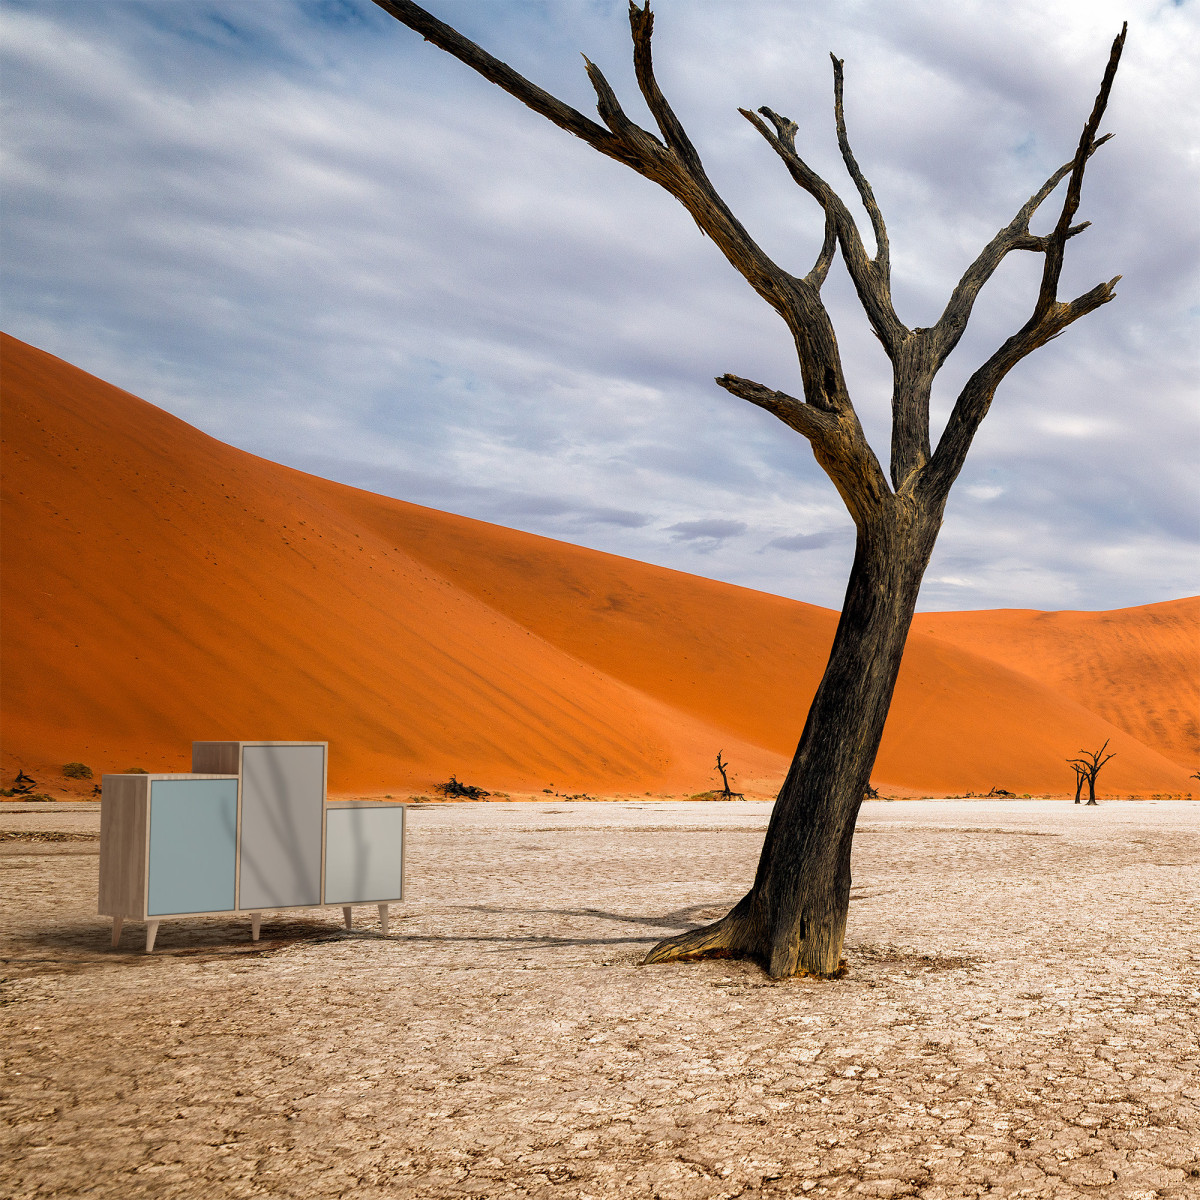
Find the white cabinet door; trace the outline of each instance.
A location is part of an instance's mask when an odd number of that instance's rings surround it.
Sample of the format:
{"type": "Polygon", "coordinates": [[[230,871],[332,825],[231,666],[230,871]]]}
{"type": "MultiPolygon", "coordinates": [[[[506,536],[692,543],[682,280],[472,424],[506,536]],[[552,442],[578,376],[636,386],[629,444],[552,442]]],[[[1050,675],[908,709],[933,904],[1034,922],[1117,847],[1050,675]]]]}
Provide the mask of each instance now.
{"type": "Polygon", "coordinates": [[[403,900],[404,830],[405,811],[403,806],[381,804],[359,805],[329,805],[326,814],[326,862],[324,899],[326,904],[378,903],[403,900]]]}
{"type": "Polygon", "coordinates": [[[266,909],[321,904],[322,833],[325,777],[325,746],[317,745],[244,744],[242,750],[242,805],[238,907],[243,910],[266,909]]]}

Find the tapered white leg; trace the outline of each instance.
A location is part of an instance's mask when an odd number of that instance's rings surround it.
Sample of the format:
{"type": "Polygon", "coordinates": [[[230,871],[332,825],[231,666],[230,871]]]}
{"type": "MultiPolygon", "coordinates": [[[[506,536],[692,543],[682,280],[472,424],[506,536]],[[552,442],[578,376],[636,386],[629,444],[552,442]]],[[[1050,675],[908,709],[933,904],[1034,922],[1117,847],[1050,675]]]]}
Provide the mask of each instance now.
{"type": "Polygon", "coordinates": [[[153,951],[159,925],[159,921],[148,921],[146,927],[146,952],[148,953],[153,951]]]}
{"type": "Polygon", "coordinates": [[[343,906],[342,912],[343,911],[345,927],[348,931],[352,926],[352,906],[343,906]]]}
{"type": "Polygon", "coordinates": [[[262,912],[251,912],[251,934],[253,942],[258,942],[260,935],[262,912]]]}
{"type": "Polygon", "coordinates": [[[387,903],[381,903],[378,905],[381,933],[387,937],[389,926],[389,912],[387,903]]]}
{"type": "Polygon", "coordinates": [[[114,915],[112,929],[112,948],[117,949],[123,925],[123,917],[114,915]]]}

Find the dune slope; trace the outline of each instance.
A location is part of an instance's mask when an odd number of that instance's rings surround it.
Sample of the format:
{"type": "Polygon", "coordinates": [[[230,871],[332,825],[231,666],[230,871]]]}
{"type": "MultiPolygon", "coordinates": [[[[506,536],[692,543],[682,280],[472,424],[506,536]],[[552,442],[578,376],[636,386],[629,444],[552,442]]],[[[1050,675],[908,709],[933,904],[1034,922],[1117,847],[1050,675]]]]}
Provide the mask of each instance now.
{"type": "Polygon", "coordinates": [[[1112,612],[1002,610],[917,615],[914,630],[1042,680],[1045,684],[1105,718],[1119,729],[1192,771],[1200,765],[1200,596],[1112,612]]]}
{"type": "MultiPolygon", "coordinates": [[[[722,747],[744,783],[770,786],[785,770],[832,637],[836,613],[357,491],[247,455],[43,352],[4,336],[0,349],[3,389],[3,771],[46,770],[77,759],[97,770],[185,769],[192,738],[329,738],[332,789],[342,792],[422,789],[452,772],[486,786],[514,789],[691,791],[710,786],[713,757],[722,747]]],[[[1020,643],[999,614],[940,614],[922,618],[912,637],[875,777],[886,786],[924,790],[1064,791],[1071,779],[1062,758],[1110,737],[1120,754],[1102,777],[1110,788],[1145,792],[1186,790],[1187,727],[1176,701],[1175,649],[1200,623],[1195,602],[1120,613],[1023,615],[1097,618],[1086,637],[1142,664],[1097,687],[1069,667],[1078,657],[1064,622],[1020,643]]]]}

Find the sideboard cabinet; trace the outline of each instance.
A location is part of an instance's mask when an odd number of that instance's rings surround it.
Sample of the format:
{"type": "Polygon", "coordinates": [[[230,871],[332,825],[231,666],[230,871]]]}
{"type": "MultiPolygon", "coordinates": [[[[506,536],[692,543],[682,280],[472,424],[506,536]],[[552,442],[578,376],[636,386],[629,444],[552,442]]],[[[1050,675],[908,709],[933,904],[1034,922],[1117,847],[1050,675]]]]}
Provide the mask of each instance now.
{"type": "Polygon", "coordinates": [[[354,904],[378,904],[382,932],[388,933],[388,904],[403,899],[405,805],[370,801],[327,802],[327,742],[194,742],[191,774],[104,775],[102,792],[99,912],[112,917],[115,948],[125,919],[146,921],[146,950],[152,950],[161,918],[248,912],[253,940],[258,940],[263,911],[340,905],[349,929],[354,904]]]}

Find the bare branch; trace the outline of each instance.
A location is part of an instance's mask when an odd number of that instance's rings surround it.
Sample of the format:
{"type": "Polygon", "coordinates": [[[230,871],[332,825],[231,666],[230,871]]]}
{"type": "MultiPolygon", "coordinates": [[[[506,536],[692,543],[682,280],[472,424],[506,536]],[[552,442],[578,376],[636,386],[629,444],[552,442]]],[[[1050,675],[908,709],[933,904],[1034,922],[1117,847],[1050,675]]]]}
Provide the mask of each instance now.
{"type": "Polygon", "coordinates": [[[630,160],[628,151],[612,133],[523,77],[516,71],[409,0],[373,0],[378,6],[437,46],[458,59],[558,126],[587,142],[600,152],[640,170],[640,164],[630,160]]]}
{"type": "Polygon", "coordinates": [[[730,374],[726,374],[714,380],[718,385],[731,393],[773,414],[787,425],[811,440],[823,438],[837,425],[835,417],[785,393],[773,390],[755,382],[730,374]]]}
{"type": "Polygon", "coordinates": [[[1078,209],[1083,176],[1087,161],[1104,139],[1095,138],[1108,99],[1126,37],[1126,24],[1113,43],[1094,107],[1084,127],[1070,173],[1067,193],[1056,228],[1042,239],[1028,234],[1028,219],[1066,173],[1063,167],[1030,199],[1006,229],[1001,231],[962,279],[937,326],[930,332],[938,365],[960,337],[976,294],[1003,256],[1013,248],[1043,249],[1046,259],[1041,287],[1030,319],[973,374],[960,393],[936,449],[923,472],[919,487],[930,499],[943,501],[960,470],[978,426],[988,411],[998,385],[1016,363],[1063,332],[1070,324],[1113,299],[1119,276],[1097,286],[1067,304],[1056,300],[1066,241],[1087,226],[1070,223],[1078,209]]]}
{"type": "MultiPolygon", "coordinates": [[[[1055,171],[1035,194],[1028,199],[1010,223],[998,232],[964,274],[953,292],[941,317],[931,331],[936,366],[940,367],[958,343],[966,327],[978,294],[1010,252],[1016,250],[1047,251],[1051,234],[1037,237],[1029,233],[1029,222],[1040,206],[1074,167],[1073,160],[1055,171]]],[[[1090,221],[1068,228],[1067,237],[1073,237],[1090,226],[1090,221]]],[[[1109,134],[1095,140],[1088,157],[1114,136],[1109,134]]]]}
{"type": "MultiPolygon", "coordinates": [[[[776,135],[789,151],[795,154],[795,136],[798,130],[798,124],[788,118],[783,117],[764,106],[759,111],[769,119],[775,127],[776,135]]],[[[754,120],[745,110],[738,109],[742,114],[754,120]]]]}
{"type": "MultiPolygon", "coordinates": [[[[778,402],[779,414],[803,432],[816,432],[817,417],[802,415],[807,408],[850,417],[842,422],[837,458],[844,476],[870,477],[875,460],[850,403],[832,323],[820,299],[819,288],[826,276],[839,232],[857,246],[856,257],[869,266],[849,214],[828,186],[817,180],[827,218],[824,243],[809,277],[796,278],[776,265],[751,238],[709,181],[696,151],[655,81],[650,46],[653,24],[648,4],[629,6],[637,79],[666,144],[630,121],[600,69],[584,58],[606,128],[595,124],[533,84],[409,0],[375,0],[380,7],[568,131],[580,136],[606,155],[627,164],[674,195],[752,287],[784,318],[795,343],[807,403],[789,401],[798,413],[778,402]]],[[[779,126],[789,143],[795,132],[785,121],[779,126]]],[[[860,496],[859,510],[864,512],[869,499],[860,496]]]]}
{"type": "Polygon", "coordinates": [[[735,395],[771,413],[810,440],[815,457],[838,491],[856,524],[860,524],[890,500],[891,492],[881,466],[866,440],[856,414],[849,404],[835,411],[823,411],[813,405],[749,380],[727,374],[715,379],[718,384],[735,395]]]}
{"type": "MultiPolygon", "coordinates": [[[[1014,240],[1012,248],[1016,250],[1039,251],[1047,251],[1052,235],[1037,235],[1027,234],[1014,240]]],[[[1081,233],[1091,226],[1091,222],[1087,221],[1071,227],[1066,233],[1066,238],[1069,239],[1081,233]]]]}
{"type": "MultiPolygon", "coordinates": [[[[664,151],[664,147],[653,135],[628,118],[624,112],[614,91],[598,67],[584,55],[586,70],[597,96],[597,109],[602,119],[623,146],[635,153],[642,164],[653,163],[664,151]]],[[[640,173],[649,175],[649,171],[637,166],[640,173]]]]}
{"type": "Polygon", "coordinates": [[[629,17],[634,48],[634,62],[636,78],[643,97],[658,126],[666,145],[674,152],[679,160],[694,177],[707,179],[699,155],[660,89],[654,77],[651,46],[654,18],[647,0],[641,10],[630,0],[629,17]]]}
{"type": "Polygon", "coordinates": [[[1067,193],[1057,225],[1050,237],[1047,249],[1042,283],[1033,317],[1039,319],[1051,310],[1056,302],[1058,285],[1063,264],[1065,244],[1071,224],[1079,205],[1083,178],[1087,162],[1094,148],[1098,127],[1105,111],[1122,52],[1127,32],[1127,23],[1123,23],[1121,32],[1114,40],[1099,91],[1089,118],[1085,125],[1073,163],[1067,193]]]}
{"type": "Polygon", "coordinates": [[[881,277],[868,257],[856,224],[847,207],[834,190],[796,154],[794,143],[795,123],[763,106],[758,111],[771,121],[773,129],[758,115],[745,109],[738,110],[762,135],[781,158],[795,182],[814,197],[834,222],[843,259],[871,325],[890,357],[894,357],[901,342],[910,334],[895,313],[886,279],[881,277]]]}
{"type": "Polygon", "coordinates": [[[843,73],[844,61],[831,54],[834,72],[835,102],[835,118],[838,142],[844,162],[870,218],[876,241],[875,265],[886,286],[890,276],[890,249],[884,219],[875,198],[873,191],[858,165],[849,145],[844,116],[843,99],[843,73]]]}
{"type": "Polygon", "coordinates": [[[1066,760],[1084,775],[1094,779],[1101,767],[1115,756],[1115,751],[1106,755],[1104,753],[1111,739],[1106,739],[1105,743],[1097,751],[1079,750],[1081,758],[1066,760]]]}
{"type": "MultiPolygon", "coordinates": [[[[614,92],[598,68],[584,58],[598,101],[598,109],[609,128],[598,125],[534,84],[410,0],[374,0],[378,6],[563,129],[583,139],[600,152],[628,166],[663,187],[684,205],[702,231],[713,239],[731,263],[788,324],[794,335],[800,318],[795,307],[795,288],[804,284],[780,269],[759,247],[729,209],[705,175],[698,156],[653,80],[648,48],[652,24],[648,10],[630,9],[636,54],[640,57],[639,78],[652,99],[656,117],[672,145],[665,145],[626,117],[614,92]]],[[[819,373],[824,362],[812,365],[819,373]]]]}
{"type": "Polygon", "coordinates": [[[805,282],[818,291],[826,279],[837,246],[837,228],[833,217],[827,211],[825,221],[825,228],[823,244],[813,268],[805,278],[805,282]]]}
{"type": "Polygon", "coordinates": [[[764,106],[756,113],[739,107],[738,112],[753,125],[776,151],[784,162],[795,181],[828,212],[836,195],[831,187],[799,157],[795,149],[794,138],[798,127],[795,123],[764,106]],[[762,116],[769,118],[774,129],[768,127],[762,116]]]}
{"type": "Polygon", "coordinates": [[[1115,286],[1122,276],[1115,276],[1067,304],[1057,303],[1040,321],[1033,318],[1019,331],[1008,339],[970,378],[960,392],[936,450],[930,459],[920,483],[921,491],[932,497],[945,497],[961,469],[973,437],[989,408],[998,384],[1016,364],[1033,351],[1059,335],[1072,323],[1115,298],[1115,286]]]}

